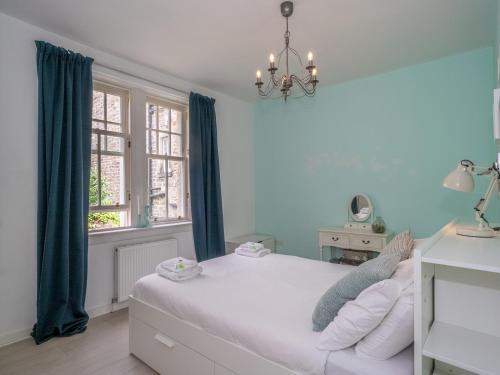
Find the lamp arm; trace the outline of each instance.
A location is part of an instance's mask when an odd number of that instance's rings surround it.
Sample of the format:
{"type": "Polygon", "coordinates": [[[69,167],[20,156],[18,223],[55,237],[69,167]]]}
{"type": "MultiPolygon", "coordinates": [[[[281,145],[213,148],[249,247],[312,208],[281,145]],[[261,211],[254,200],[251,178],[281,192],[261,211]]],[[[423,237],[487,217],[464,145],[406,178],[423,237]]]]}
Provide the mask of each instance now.
{"type": "Polygon", "coordinates": [[[469,165],[465,167],[468,169],[467,170],[472,174],[477,175],[487,175],[491,173],[489,172],[494,172],[491,167],[485,167],[474,165],[469,165]]]}
{"type": "Polygon", "coordinates": [[[491,168],[489,169],[491,176],[490,182],[486,192],[480,200],[474,209],[475,209],[476,213],[476,220],[480,222],[480,226],[488,226],[487,222],[484,218],[484,214],[490,202],[491,198],[496,190],[498,183],[499,183],[500,175],[499,171],[495,168],[491,168]]]}

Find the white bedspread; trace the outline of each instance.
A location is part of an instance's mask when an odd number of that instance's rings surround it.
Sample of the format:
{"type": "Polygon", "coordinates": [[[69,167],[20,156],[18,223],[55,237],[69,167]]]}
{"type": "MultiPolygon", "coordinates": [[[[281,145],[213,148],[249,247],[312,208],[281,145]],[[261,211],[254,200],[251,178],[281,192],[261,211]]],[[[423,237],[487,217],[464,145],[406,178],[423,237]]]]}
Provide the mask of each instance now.
{"type": "Polygon", "coordinates": [[[325,374],[328,375],[414,375],[413,366],[413,345],[410,346],[388,360],[376,360],[360,358],[356,356],[353,346],[339,351],[331,352],[328,359],[325,374]]]}
{"type": "Polygon", "coordinates": [[[313,332],[311,318],[315,305],[323,293],[335,282],[352,270],[352,266],[334,264],[285,255],[271,254],[262,258],[250,258],[232,254],[226,256],[202,262],[203,273],[200,277],[183,282],[176,283],[153,274],[140,279],[135,286],[133,292],[134,297],[192,323],[211,333],[243,347],[299,373],[315,375],[324,374],[327,359],[329,352],[316,350],[319,333],[313,332]]]}

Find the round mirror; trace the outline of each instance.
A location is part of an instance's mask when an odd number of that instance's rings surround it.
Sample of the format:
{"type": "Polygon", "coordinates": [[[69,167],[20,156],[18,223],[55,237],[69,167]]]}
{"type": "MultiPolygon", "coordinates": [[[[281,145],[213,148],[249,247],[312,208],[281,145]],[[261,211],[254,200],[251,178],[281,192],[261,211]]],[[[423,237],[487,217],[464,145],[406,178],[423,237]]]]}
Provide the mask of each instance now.
{"type": "Polygon", "coordinates": [[[354,221],[358,222],[362,222],[367,221],[371,217],[373,209],[371,203],[369,199],[366,195],[362,194],[356,194],[350,202],[349,208],[351,217],[354,221]]]}

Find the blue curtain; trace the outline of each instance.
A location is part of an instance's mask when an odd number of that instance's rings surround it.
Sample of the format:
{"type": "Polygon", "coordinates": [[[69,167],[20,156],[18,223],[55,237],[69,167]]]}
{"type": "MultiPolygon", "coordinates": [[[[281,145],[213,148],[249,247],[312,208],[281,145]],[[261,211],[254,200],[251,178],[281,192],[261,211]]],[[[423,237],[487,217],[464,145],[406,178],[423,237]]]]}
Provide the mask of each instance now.
{"type": "Polygon", "coordinates": [[[189,100],[189,148],[190,152],[189,165],[192,222],[194,242],[197,259],[201,261],[224,255],[225,249],[221,192],[219,170],[216,117],[215,110],[215,99],[191,92],[189,100]]]}
{"type": "Polygon", "coordinates": [[[88,236],[87,222],[89,199],[90,149],[92,98],[92,59],[41,41],[36,41],[37,53],[38,97],[38,203],[37,222],[38,228],[37,239],[38,261],[37,290],[37,321],[33,329],[32,335],[38,345],[54,336],[67,336],[85,331],[88,320],[88,316],[84,308],[86,292],[88,236]]]}

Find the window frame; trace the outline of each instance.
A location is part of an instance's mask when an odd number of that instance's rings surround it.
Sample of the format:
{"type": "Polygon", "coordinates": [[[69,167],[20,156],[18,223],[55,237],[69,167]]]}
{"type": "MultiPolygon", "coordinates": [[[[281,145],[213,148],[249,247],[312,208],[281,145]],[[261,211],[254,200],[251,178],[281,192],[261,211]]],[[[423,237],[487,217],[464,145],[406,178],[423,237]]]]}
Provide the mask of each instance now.
{"type": "Polygon", "coordinates": [[[126,225],[118,227],[89,229],[89,233],[93,233],[120,230],[131,227],[131,147],[130,105],[130,91],[126,88],[118,86],[99,80],[93,80],[93,90],[104,93],[104,120],[92,118],[91,134],[97,134],[97,147],[94,151],[91,147],[91,155],[97,155],[98,159],[98,168],[97,172],[99,192],[98,205],[94,206],[89,205],[89,213],[102,212],[125,212],[126,216],[126,225]],[[124,200],[124,204],[103,205],[101,201],[101,193],[100,189],[101,183],[101,168],[100,157],[103,155],[118,156],[123,156],[124,200]],[[120,104],[121,121],[122,133],[108,130],[95,129],[92,123],[97,122],[105,124],[119,124],[108,120],[107,115],[107,94],[121,97],[120,104]],[[123,139],[123,153],[114,151],[103,151],[101,148],[101,136],[109,136],[118,137],[123,139]]]}
{"type": "Polygon", "coordinates": [[[152,159],[164,161],[166,166],[166,170],[168,170],[168,161],[177,161],[182,163],[183,177],[183,210],[184,214],[182,217],[168,218],[168,181],[167,179],[165,191],[166,195],[165,199],[166,203],[166,218],[155,218],[151,216],[151,224],[154,225],[183,222],[191,220],[190,201],[189,176],[189,150],[188,123],[189,107],[187,103],[181,103],[154,95],[146,95],[145,106],[144,106],[146,113],[143,131],[145,136],[148,131],[155,130],[157,133],[157,141],[156,146],[158,151],[160,146],[158,140],[159,140],[158,133],[164,133],[169,134],[169,141],[171,146],[171,135],[181,135],[182,149],[181,156],[154,154],[149,153],[146,146],[147,138],[144,144],[144,149],[145,161],[147,169],[147,173],[145,185],[146,191],[146,199],[149,204],[150,199],[149,174],[149,169],[148,160],[152,159]],[[172,110],[176,110],[182,114],[181,129],[181,134],[171,131],[171,116],[169,124],[170,131],[163,131],[159,129],[159,120],[157,117],[157,128],[156,130],[149,127],[146,119],[147,113],[147,106],[151,104],[172,110]]]}

